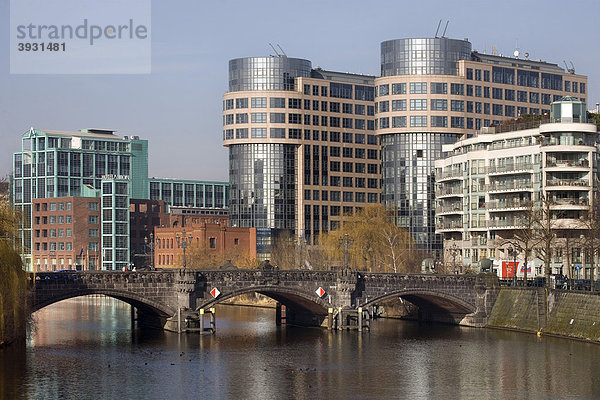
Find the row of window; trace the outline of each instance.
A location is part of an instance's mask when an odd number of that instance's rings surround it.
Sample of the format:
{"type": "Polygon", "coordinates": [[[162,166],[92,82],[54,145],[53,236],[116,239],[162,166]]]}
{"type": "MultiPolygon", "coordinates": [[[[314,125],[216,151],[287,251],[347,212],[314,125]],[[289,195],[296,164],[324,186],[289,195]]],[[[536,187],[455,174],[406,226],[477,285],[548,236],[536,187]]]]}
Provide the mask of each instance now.
{"type": "MultiPolygon", "coordinates": [[[[300,109],[318,111],[372,116],[374,114],[374,107],[370,105],[357,104],[312,100],[293,98],[288,98],[288,109],[300,109]]],[[[270,98],[270,108],[277,108],[282,109],[286,108],[285,98],[270,98]]],[[[266,108],[266,98],[260,98],[265,100],[265,107],[262,107],[262,102],[260,103],[261,107],[251,107],[254,108],[266,108]]],[[[226,111],[234,108],[225,108],[226,111]]],[[[240,108],[248,108],[246,107],[237,107],[240,108]]]]}
{"type": "MultiPolygon", "coordinates": [[[[463,95],[475,97],[491,98],[502,100],[523,102],[540,103],[549,105],[551,102],[560,100],[562,95],[553,95],[546,93],[530,92],[518,90],[475,85],[451,84],[451,94],[458,95],[463,95]]],[[[447,94],[447,83],[431,83],[430,94],[447,94]]],[[[407,100],[403,99],[392,100],[392,111],[406,109],[407,100]]],[[[413,84],[416,85],[415,91],[411,91],[411,94],[427,94],[427,83],[411,83],[411,89],[413,84]]],[[[389,111],[389,101],[381,101],[376,104],[375,112],[384,112],[389,111]]],[[[413,109],[413,103],[427,100],[421,99],[410,99],[411,109],[413,109]]],[[[581,101],[585,101],[584,97],[581,101]]]]}
{"type": "MultiPolygon", "coordinates": [[[[299,124],[319,126],[324,126],[339,127],[347,129],[370,130],[374,130],[374,121],[370,120],[333,117],[314,115],[290,113],[287,116],[287,123],[292,124],[299,124]]],[[[270,123],[286,123],[286,113],[270,113],[270,123]]],[[[252,123],[267,123],[267,113],[251,113],[251,119],[252,123]]],[[[239,113],[235,115],[235,124],[248,124],[248,113],[239,113]]],[[[223,125],[230,125],[234,124],[234,114],[227,114],[223,116],[223,125]]]]}
{"type": "MultiPolygon", "coordinates": [[[[321,201],[344,202],[374,203],[378,202],[378,193],[353,192],[347,191],[342,192],[338,191],[312,190],[305,190],[304,197],[305,200],[321,201]]],[[[336,216],[340,215],[339,212],[339,206],[329,206],[323,205],[321,209],[321,212],[326,215],[327,208],[331,209],[329,215],[336,216]]],[[[352,186],[344,186],[348,188],[352,186]]]]}
{"type": "Polygon", "coordinates": [[[68,228],[66,229],[36,229],[35,232],[35,237],[39,238],[40,237],[72,237],[72,229],[68,228]]]}
{"type": "Polygon", "coordinates": [[[71,224],[72,222],[72,215],[60,215],[56,216],[54,215],[52,216],[36,216],[34,219],[34,224],[36,225],[59,224],[71,224]]]}
{"type": "MultiPolygon", "coordinates": [[[[541,86],[542,88],[556,90],[562,90],[575,93],[585,93],[587,85],[583,82],[565,81],[563,86],[563,75],[547,73],[541,73],[541,82],[540,79],[540,73],[536,71],[524,70],[516,69],[516,84],[519,86],[524,86],[537,88],[541,86]]],[[[494,66],[491,72],[491,81],[495,83],[510,84],[515,84],[515,68],[498,67],[494,66]]],[[[466,68],[466,79],[471,80],[476,80],[481,81],[483,76],[483,81],[490,82],[490,70],[484,70],[482,76],[482,70],[478,69],[466,68]]]]}
{"type": "MultiPolygon", "coordinates": [[[[430,116],[429,123],[429,127],[447,127],[450,120],[450,127],[455,128],[480,130],[482,126],[487,128],[492,124],[499,124],[501,120],[495,120],[476,118],[453,116],[430,116]]],[[[428,121],[427,116],[423,115],[410,116],[409,120],[407,116],[384,117],[378,119],[378,124],[380,129],[413,127],[428,127],[428,121]],[[406,125],[408,121],[410,124],[406,125]]],[[[501,106],[494,110],[494,115],[502,116],[502,109],[501,106]]],[[[539,115],[540,109],[529,109],[529,113],[539,115]]],[[[520,110],[520,114],[526,114],[527,108],[520,110]]],[[[514,109],[508,112],[513,113],[514,109]]]]}
{"type": "MultiPolygon", "coordinates": [[[[373,145],[378,145],[378,139],[376,135],[347,132],[322,131],[306,129],[287,128],[287,138],[292,139],[302,139],[306,140],[338,142],[348,143],[365,144],[366,137],[366,144],[373,145]]],[[[223,131],[223,140],[240,139],[246,139],[250,131],[250,138],[267,138],[267,128],[251,128],[249,131],[248,128],[239,128],[235,129],[227,129],[223,131]]],[[[286,128],[269,128],[269,138],[286,138],[286,128]]]]}
{"type": "Polygon", "coordinates": [[[71,210],[72,204],[71,202],[62,202],[54,203],[56,202],[52,202],[50,203],[36,203],[35,207],[36,211],[57,211],[71,210]]]}
{"type": "Polygon", "coordinates": [[[46,251],[50,250],[51,251],[71,251],[73,250],[72,246],[72,242],[36,242],[35,245],[35,250],[40,251],[44,250],[46,251]]]}

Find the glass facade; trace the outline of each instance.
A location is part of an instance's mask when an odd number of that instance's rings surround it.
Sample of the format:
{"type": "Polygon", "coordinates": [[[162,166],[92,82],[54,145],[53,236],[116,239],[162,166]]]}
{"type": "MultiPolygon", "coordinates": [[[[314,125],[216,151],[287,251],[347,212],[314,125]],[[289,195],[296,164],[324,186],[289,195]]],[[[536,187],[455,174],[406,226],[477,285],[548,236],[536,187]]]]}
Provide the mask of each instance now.
{"type": "Polygon", "coordinates": [[[311,77],[312,64],[309,60],[294,58],[290,58],[283,56],[277,57],[253,57],[233,59],[229,61],[229,91],[291,90],[295,90],[295,77],[311,77]]]}
{"type": "Polygon", "coordinates": [[[129,180],[121,179],[102,180],[101,198],[102,210],[102,270],[122,270],[129,267],[130,259],[130,242],[129,238],[130,228],[129,205],[130,201],[129,192],[129,180]]]}
{"type": "Polygon", "coordinates": [[[257,227],[257,252],[263,254],[270,254],[271,237],[276,237],[279,230],[295,230],[296,202],[296,155],[298,146],[285,144],[239,144],[229,146],[229,162],[231,197],[229,205],[231,218],[229,223],[234,227],[257,227]]]}
{"type": "Polygon", "coordinates": [[[167,205],[191,207],[212,208],[226,208],[229,201],[229,184],[226,182],[216,182],[185,180],[181,180],[158,178],[149,178],[149,200],[163,200],[167,205]]]}
{"type": "Polygon", "coordinates": [[[382,167],[383,189],[382,200],[385,205],[391,207],[395,210],[395,221],[398,226],[406,228],[415,240],[417,246],[432,253],[441,249],[441,238],[435,234],[435,211],[434,198],[435,192],[434,161],[442,156],[442,145],[454,143],[456,139],[455,134],[421,133],[407,133],[402,134],[382,136],[382,167]]]}
{"type": "Polygon", "coordinates": [[[385,41],[381,43],[381,76],[408,75],[430,75],[434,74],[445,75],[457,75],[457,60],[467,60],[471,58],[471,43],[465,40],[460,40],[444,38],[409,38],[385,41]]]}

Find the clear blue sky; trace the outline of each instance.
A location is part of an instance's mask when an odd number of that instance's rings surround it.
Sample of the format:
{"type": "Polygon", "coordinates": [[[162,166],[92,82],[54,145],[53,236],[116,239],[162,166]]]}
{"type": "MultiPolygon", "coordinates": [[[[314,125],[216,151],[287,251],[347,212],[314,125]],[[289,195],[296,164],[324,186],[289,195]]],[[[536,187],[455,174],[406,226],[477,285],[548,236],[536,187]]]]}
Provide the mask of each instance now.
{"type": "Polygon", "coordinates": [[[9,75],[9,0],[0,0],[0,153],[0,177],[11,172],[11,153],[20,148],[20,135],[32,126],[43,129],[72,130],[86,127],[113,128],[120,135],[138,135],[149,140],[151,176],[214,180],[228,180],[227,150],[221,144],[222,131],[221,98],[227,87],[228,59],[249,56],[265,56],[272,53],[268,43],[280,44],[290,57],[306,58],[325,69],[377,75],[379,71],[379,45],[381,41],[406,37],[433,37],[440,19],[450,20],[446,36],[459,39],[469,38],[475,50],[490,52],[493,44],[505,55],[513,54],[517,40],[522,53],[529,52],[531,58],[562,64],[563,60],[572,61],[578,74],[588,75],[589,109],[600,100],[600,53],[598,49],[600,4],[599,0],[495,1],[480,0],[466,1],[380,1],[373,3],[362,1],[213,1],[186,0],[152,1],[152,73],[147,75],[9,75]]]}

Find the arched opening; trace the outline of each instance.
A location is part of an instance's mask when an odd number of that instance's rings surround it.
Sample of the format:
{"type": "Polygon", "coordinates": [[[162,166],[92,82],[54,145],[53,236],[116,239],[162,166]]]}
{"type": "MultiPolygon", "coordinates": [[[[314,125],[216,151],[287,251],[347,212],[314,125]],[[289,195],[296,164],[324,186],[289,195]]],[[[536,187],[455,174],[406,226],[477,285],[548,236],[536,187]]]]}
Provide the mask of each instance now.
{"type": "Polygon", "coordinates": [[[271,299],[285,307],[285,321],[288,325],[311,326],[321,326],[326,318],[327,314],[328,305],[323,299],[315,299],[315,295],[307,294],[296,290],[277,287],[256,287],[249,289],[244,289],[224,294],[222,294],[216,299],[201,303],[197,308],[208,308],[221,303],[226,303],[230,300],[243,295],[257,293],[271,299]]]}
{"type": "Polygon", "coordinates": [[[368,307],[396,300],[400,305],[402,300],[408,302],[415,307],[408,307],[402,305],[406,312],[402,317],[409,319],[416,319],[423,321],[453,324],[458,325],[468,315],[476,312],[476,308],[472,305],[457,297],[443,293],[425,290],[404,290],[385,295],[371,300],[363,306],[368,307]]]}

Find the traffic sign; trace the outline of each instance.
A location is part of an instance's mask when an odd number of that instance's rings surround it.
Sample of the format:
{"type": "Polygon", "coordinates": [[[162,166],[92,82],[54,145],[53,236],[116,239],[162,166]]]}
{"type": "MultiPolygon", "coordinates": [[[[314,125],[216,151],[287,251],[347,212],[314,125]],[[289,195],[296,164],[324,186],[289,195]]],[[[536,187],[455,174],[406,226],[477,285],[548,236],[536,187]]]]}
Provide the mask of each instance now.
{"type": "Polygon", "coordinates": [[[323,297],[324,293],[325,295],[325,290],[321,287],[320,287],[315,291],[316,293],[319,297],[323,297]]]}
{"type": "Polygon", "coordinates": [[[577,265],[576,268],[578,270],[582,267],[579,265],[577,265]]]}
{"type": "Polygon", "coordinates": [[[220,294],[220,292],[217,287],[213,288],[210,292],[210,294],[214,297],[212,298],[217,298],[220,294]]]}

